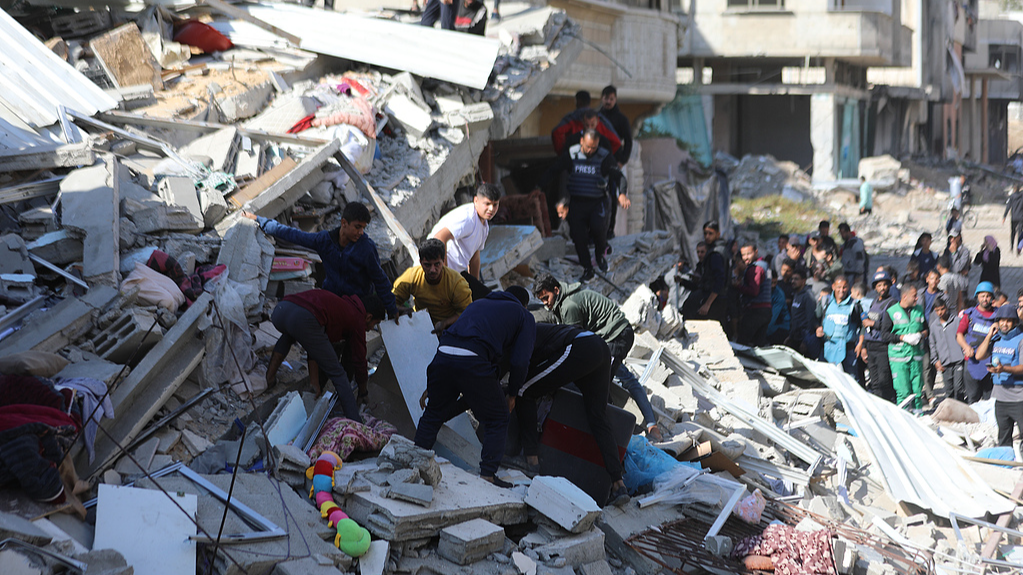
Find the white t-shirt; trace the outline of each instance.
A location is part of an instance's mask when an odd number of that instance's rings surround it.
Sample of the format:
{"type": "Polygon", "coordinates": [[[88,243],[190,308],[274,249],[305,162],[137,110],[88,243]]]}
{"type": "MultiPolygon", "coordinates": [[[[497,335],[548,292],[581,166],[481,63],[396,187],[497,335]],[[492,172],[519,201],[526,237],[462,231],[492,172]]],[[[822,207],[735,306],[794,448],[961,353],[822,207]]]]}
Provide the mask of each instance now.
{"type": "Polygon", "coordinates": [[[438,231],[443,228],[447,228],[454,238],[446,243],[447,253],[447,265],[457,272],[468,271],[469,262],[475,253],[482,250],[484,246],[489,233],[489,222],[482,220],[477,214],[473,203],[468,203],[457,207],[443,216],[431,230],[430,237],[435,237],[438,231]]]}

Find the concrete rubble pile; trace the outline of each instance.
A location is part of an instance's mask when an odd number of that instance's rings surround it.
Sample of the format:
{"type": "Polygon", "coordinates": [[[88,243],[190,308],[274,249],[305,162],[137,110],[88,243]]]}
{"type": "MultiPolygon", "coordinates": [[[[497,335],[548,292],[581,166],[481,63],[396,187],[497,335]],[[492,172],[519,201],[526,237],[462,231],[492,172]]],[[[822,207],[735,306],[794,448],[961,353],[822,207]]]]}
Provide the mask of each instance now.
{"type": "Polygon", "coordinates": [[[720,152],[715,158],[715,165],[720,166],[728,175],[734,197],[751,199],[767,196],[779,195],[794,201],[803,201],[811,195],[811,185],[809,176],[794,163],[789,161],[780,161],[769,155],[747,155],[738,161],[720,152]]]}

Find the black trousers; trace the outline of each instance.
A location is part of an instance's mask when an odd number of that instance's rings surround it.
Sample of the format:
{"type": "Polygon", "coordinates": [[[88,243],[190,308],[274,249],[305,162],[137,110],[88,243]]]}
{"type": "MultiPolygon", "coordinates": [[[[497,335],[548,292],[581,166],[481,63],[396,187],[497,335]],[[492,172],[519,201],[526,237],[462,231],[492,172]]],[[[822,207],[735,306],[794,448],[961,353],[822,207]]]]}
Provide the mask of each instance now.
{"type": "Polygon", "coordinates": [[[1013,430],[1014,425],[1020,429],[1021,434],[1023,434],[1023,401],[1019,402],[1008,402],[995,400],[994,409],[995,417],[998,430],[998,446],[1012,446],[1013,430]]]}
{"type": "Polygon", "coordinates": [[[895,401],[896,397],[893,385],[891,369],[888,356],[888,343],[867,340],[865,344],[867,352],[867,363],[870,380],[869,389],[872,393],[889,401],[895,401]]]}
{"type": "Polygon", "coordinates": [[[438,19],[441,21],[441,28],[447,30],[454,30],[454,26],[458,8],[454,2],[446,4],[438,0],[428,0],[423,9],[421,20],[421,25],[431,27],[436,23],[438,19]]]}
{"type": "Polygon", "coordinates": [[[964,371],[964,379],[965,399],[966,403],[971,404],[975,403],[983,399],[987,395],[989,395],[993,385],[991,375],[987,374],[981,379],[974,378],[970,373],[968,367],[964,371]]]}
{"type": "Polygon", "coordinates": [[[964,402],[966,401],[965,364],[963,360],[943,366],[944,370],[942,376],[944,387],[945,398],[951,398],[964,402]]]}
{"type": "Polygon", "coordinates": [[[767,308],[749,308],[742,310],[742,314],[739,321],[738,332],[736,335],[737,342],[744,345],[760,347],[768,345],[766,331],[771,318],[771,310],[768,306],[767,308]]]}
{"type": "Polygon", "coordinates": [[[466,280],[469,285],[471,292],[472,302],[486,297],[492,290],[485,285],[482,281],[471,274],[467,271],[462,271],[461,276],[466,280]]]}
{"type": "Polygon", "coordinates": [[[418,424],[414,440],[417,446],[427,449],[432,449],[442,425],[468,407],[484,429],[480,468],[480,476],[493,476],[497,470],[504,452],[509,416],[507,401],[499,380],[497,366],[480,357],[449,355],[438,351],[427,370],[427,383],[428,401],[426,409],[418,424]]]}
{"type": "Polygon", "coordinates": [[[288,301],[281,301],[274,309],[271,316],[272,323],[282,334],[274,348],[274,352],[286,356],[295,342],[299,343],[305,350],[309,360],[316,362],[321,373],[327,376],[333,383],[345,417],[361,423],[357,401],[352,392],[351,384],[338,359],[337,353],[326,334],[325,329],[310,312],[301,306],[288,301]]]}
{"type": "Polygon", "coordinates": [[[607,238],[608,201],[606,197],[602,198],[588,198],[572,196],[568,218],[571,237],[574,244],[580,264],[585,269],[590,270],[593,266],[588,245],[592,239],[594,246],[594,250],[598,258],[603,258],[606,252],[607,238]]]}
{"type": "Polygon", "coordinates": [[[561,356],[544,365],[539,366],[537,373],[530,372],[530,377],[520,390],[515,409],[525,455],[538,455],[538,433],[536,399],[549,394],[573,382],[582,394],[588,424],[601,453],[605,467],[613,482],[622,478],[622,466],[618,458],[618,451],[606,414],[608,393],[611,376],[611,353],[608,347],[598,335],[585,335],[574,339],[561,356]]]}
{"type": "Polygon", "coordinates": [[[1010,246],[1012,250],[1018,250],[1017,240],[1023,240],[1023,220],[1010,219],[1010,246]]]}

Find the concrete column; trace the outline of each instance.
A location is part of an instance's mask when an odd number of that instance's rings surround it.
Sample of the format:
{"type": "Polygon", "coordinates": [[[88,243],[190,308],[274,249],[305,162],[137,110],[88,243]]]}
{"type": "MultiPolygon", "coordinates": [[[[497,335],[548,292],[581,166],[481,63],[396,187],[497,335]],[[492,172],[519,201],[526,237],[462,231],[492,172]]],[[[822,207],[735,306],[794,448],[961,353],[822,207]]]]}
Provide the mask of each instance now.
{"type": "Polygon", "coordinates": [[[834,93],[816,93],[811,96],[811,143],[813,150],[813,180],[827,181],[836,179],[837,167],[836,163],[837,137],[836,101],[834,93]]]}

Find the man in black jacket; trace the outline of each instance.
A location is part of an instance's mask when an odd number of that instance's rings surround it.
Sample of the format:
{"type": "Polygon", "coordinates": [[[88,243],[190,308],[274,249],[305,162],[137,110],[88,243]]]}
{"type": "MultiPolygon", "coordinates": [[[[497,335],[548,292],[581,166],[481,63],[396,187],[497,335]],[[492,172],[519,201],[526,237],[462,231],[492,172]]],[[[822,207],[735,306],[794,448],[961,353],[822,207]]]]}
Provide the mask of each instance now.
{"type": "MultiPolygon", "coordinates": [[[[620,110],[617,104],[617,88],[613,85],[608,85],[602,90],[601,101],[601,113],[610,123],[621,140],[621,146],[615,154],[619,169],[623,170],[623,180],[624,178],[624,166],[628,163],[631,153],[633,140],[630,121],[620,110]]],[[[608,229],[608,238],[613,238],[617,212],[617,207],[612,201],[608,229]]]]}

